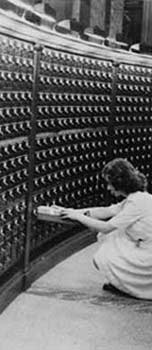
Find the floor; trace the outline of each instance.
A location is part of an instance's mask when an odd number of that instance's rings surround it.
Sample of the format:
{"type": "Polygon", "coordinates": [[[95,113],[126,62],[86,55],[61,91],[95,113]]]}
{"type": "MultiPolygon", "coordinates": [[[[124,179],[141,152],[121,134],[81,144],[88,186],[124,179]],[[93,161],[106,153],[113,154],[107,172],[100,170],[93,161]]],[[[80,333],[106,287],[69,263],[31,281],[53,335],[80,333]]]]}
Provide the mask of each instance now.
{"type": "Polygon", "coordinates": [[[103,280],[103,276],[94,267],[92,263],[92,258],[97,248],[97,242],[75,254],[52,269],[35,282],[27,291],[19,295],[5,310],[0,316],[0,350],[97,350],[150,350],[152,346],[152,303],[149,301],[141,301],[102,290],[103,280]]]}

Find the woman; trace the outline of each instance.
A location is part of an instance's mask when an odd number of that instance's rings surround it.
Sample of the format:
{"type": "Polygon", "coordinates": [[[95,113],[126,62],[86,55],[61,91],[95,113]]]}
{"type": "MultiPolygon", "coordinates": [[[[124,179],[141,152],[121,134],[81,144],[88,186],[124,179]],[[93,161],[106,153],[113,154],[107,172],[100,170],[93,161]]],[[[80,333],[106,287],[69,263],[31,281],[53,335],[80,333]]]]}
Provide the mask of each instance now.
{"type": "Polygon", "coordinates": [[[106,282],[120,290],[137,298],[152,299],[152,195],[147,192],[147,182],[145,176],[138,171],[131,163],[126,160],[121,158],[117,158],[109,162],[103,169],[103,177],[107,182],[108,188],[116,197],[122,195],[124,198],[120,203],[105,207],[90,208],[77,210],[71,209],[61,209],[60,215],[67,219],[76,220],[86,226],[99,232],[98,236],[102,237],[100,248],[94,256],[94,263],[96,267],[104,273],[106,282]]]}

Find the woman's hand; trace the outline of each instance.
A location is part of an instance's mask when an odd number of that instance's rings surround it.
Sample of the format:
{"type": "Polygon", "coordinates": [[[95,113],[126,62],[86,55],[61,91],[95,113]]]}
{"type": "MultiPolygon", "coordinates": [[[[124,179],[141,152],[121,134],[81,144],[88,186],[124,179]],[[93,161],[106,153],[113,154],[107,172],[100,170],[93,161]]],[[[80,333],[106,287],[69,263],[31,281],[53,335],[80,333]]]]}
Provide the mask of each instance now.
{"type": "Polygon", "coordinates": [[[49,208],[51,208],[53,213],[54,213],[54,215],[60,216],[63,209],[64,211],[65,208],[60,206],[54,205],[53,205],[49,208]]]}
{"type": "Polygon", "coordinates": [[[67,209],[65,208],[61,210],[60,215],[63,219],[67,219],[79,221],[81,215],[82,217],[82,214],[81,214],[76,210],[69,208],[67,209]]]}

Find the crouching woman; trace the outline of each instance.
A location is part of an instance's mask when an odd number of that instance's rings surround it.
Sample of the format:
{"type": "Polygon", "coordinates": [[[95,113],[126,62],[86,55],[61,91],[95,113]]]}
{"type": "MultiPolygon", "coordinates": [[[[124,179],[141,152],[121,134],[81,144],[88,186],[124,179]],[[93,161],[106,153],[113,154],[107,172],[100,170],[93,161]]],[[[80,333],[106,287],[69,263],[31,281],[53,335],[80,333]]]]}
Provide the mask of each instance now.
{"type": "Polygon", "coordinates": [[[141,173],[128,161],[122,158],[116,158],[105,165],[102,173],[104,178],[107,182],[107,186],[111,193],[116,196],[123,196],[123,200],[117,204],[114,204],[107,207],[97,207],[81,209],[62,209],[61,212],[62,217],[67,219],[76,220],[91,229],[96,230],[101,238],[100,246],[93,259],[95,266],[104,273],[105,278],[105,282],[128,294],[138,298],[148,299],[152,299],[152,195],[147,192],[147,182],[145,176],[141,173]],[[89,215],[86,215],[86,210],[89,215]]]}

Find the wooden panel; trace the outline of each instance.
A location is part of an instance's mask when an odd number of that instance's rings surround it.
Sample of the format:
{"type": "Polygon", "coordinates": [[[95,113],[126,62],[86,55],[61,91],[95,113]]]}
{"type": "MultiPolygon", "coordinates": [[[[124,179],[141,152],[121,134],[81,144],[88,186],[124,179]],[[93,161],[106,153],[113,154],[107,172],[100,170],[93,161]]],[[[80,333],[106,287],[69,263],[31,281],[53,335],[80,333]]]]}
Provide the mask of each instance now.
{"type": "Polygon", "coordinates": [[[91,8],[90,21],[90,25],[91,27],[98,26],[103,30],[105,30],[105,14],[106,0],[92,0],[91,3],[91,8]]]}
{"type": "Polygon", "coordinates": [[[143,14],[142,31],[142,40],[141,38],[142,43],[148,46],[152,47],[152,14],[152,1],[144,1],[143,10],[143,14]]]}
{"type": "Polygon", "coordinates": [[[81,0],[73,0],[72,13],[72,18],[75,18],[78,22],[80,18],[80,10],[81,0]]]}
{"type": "Polygon", "coordinates": [[[124,4],[124,0],[112,0],[111,5],[111,11],[110,24],[110,28],[109,35],[110,37],[115,39],[117,34],[120,33],[118,34],[122,33],[123,15],[124,4]]]}
{"type": "Polygon", "coordinates": [[[90,24],[90,0],[81,0],[80,15],[80,21],[84,27],[85,28],[89,26],[90,24]]]}

